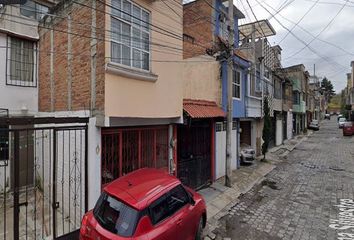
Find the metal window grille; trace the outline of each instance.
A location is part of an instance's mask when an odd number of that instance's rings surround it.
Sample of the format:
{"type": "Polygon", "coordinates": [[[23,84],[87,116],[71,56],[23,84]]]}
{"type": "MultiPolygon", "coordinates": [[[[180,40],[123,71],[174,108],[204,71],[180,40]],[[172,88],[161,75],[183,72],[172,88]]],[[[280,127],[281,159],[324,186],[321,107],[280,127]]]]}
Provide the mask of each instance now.
{"type": "Polygon", "coordinates": [[[102,132],[102,185],[105,185],[112,181],[133,171],[145,167],[163,169],[168,171],[168,126],[164,127],[139,128],[119,129],[107,129],[102,132]]]}

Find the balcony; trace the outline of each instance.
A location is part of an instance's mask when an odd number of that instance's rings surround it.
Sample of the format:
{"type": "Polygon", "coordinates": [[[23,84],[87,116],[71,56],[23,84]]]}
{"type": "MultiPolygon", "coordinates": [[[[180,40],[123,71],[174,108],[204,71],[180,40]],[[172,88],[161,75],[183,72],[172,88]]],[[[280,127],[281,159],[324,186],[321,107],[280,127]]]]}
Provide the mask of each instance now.
{"type": "Polygon", "coordinates": [[[306,105],[305,101],[300,101],[300,104],[293,104],[293,112],[300,113],[306,113],[306,105]]]}

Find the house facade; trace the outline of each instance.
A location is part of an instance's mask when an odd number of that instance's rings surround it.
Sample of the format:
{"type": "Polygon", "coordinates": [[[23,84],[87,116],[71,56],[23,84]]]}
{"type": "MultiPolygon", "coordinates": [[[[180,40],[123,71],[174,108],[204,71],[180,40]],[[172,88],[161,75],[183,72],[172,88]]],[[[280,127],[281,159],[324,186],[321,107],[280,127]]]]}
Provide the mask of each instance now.
{"type": "MultiPolygon", "coordinates": [[[[263,100],[266,96],[269,100],[272,118],[273,116],[273,110],[272,106],[273,96],[272,70],[274,69],[274,53],[265,37],[267,37],[275,35],[275,31],[268,20],[260,20],[262,21],[245,24],[240,26],[240,34],[241,50],[244,55],[250,60],[251,64],[249,72],[249,81],[246,88],[245,109],[245,116],[241,120],[240,124],[241,128],[240,139],[241,144],[251,145],[256,151],[257,156],[261,154],[263,123],[263,100]]],[[[271,139],[275,140],[275,135],[273,135],[271,139]]]]}
{"type": "Polygon", "coordinates": [[[293,105],[293,132],[295,136],[301,133],[305,130],[307,125],[306,106],[308,78],[309,76],[308,72],[305,70],[305,66],[303,64],[299,64],[294,66],[288,67],[283,70],[288,78],[292,81],[292,91],[293,99],[292,97],[293,105]]]}
{"type": "MultiPolygon", "coordinates": [[[[42,116],[72,116],[89,118],[88,135],[88,165],[89,183],[88,200],[90,208],[94,206],[103,186],[115,179],[139,168],[146,167],[153,167],[164,170],[172,174],[176,174],[177,132],[177,124],[182,123],[183,96],[182,89],[182,19],[176,16],[170,17],[174,13],[162,2],[130,1],[111,0],[106,3],[92,0],[88,1],[64,1],[58,4],[52,12],[56,15],[68,15],[67,19],[49,16],[41,23],[39,63],[41,67],[39,71],[39,111],[42,116]],[[168,30],[162,31],[158,24],[169,26],[168,30]]],[[[182,14],[182,4],[171,3],[177,13],[182,14]]]]}
{"type": "MultiPolygon", "coordinates": [[[[216,60],[214,56],[218,55],[226,46],[228,39],[227,21],[228,15],[228,8],[227,1],[207,1],[198,0],[184,5],[184,56],[185,60],[184,77],[184,113],[190,117],[193,114],[188,114],[190,108],[194,105],[194,109],[198,109],[203,113],[205,120],[209,117],[209,124],[211,121],[213,131],[211,136],[214,148],[212,152],[212,180],[217,179],[225,175],[226,128],[225,122],[227,98],[227,62],[220,57],[216,60]],[[199,46],[193,45],[193,41],[203,44],[204,48],[199,46]],[[207,22],[205,19],[211,19],[207,22]],[[208,105],[208,109],[204,108],[208,105]],[[216,107],[220,108],[218,111],[216,107]]],[[[244,115],[244,104],[247,75],[246,71],[249,63],[244,59],[235,51],[233,58],[234,62],[233,101],[233,113],[234,121],[232,133],[232,157],[231,168],[236,169],[238,165],[238,131],[239,125],[237,119],[244,115]]],[[[245,17],[234,5],[234,37],[235,41],[234,44],[238,44],[238,19],[245,17]]],[[[202,121],[195,117],[191,119],[192,124],[202,121]]],[[[181,141],[188,136],[184,135],[178,136],[181,141]]],[[[209,140],[204,140],[208,147],[209,140]]]]}

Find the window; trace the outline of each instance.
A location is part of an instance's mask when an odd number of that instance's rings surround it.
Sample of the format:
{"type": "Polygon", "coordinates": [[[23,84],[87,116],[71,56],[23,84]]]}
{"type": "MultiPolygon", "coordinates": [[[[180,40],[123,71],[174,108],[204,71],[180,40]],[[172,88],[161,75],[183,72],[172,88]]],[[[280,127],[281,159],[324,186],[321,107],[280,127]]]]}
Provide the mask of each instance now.
{"type": "Polygon", "coordinates": [[[35,42],[13,37],[8,38],[7,59],[7,84],[11,85],[24,86],[36,86],[36,67],[37,63],[36,54],[36,46],[35,42]]]}
{"type": "Polygon", "coordinates": [[[241,98],[241,73],[238,71],[234,71],[233,80],[233,95],[231,95],[235,98],[241,98]]]}
{"type": "Polygon", "coordinates": [[[112,8],[111,27],[111,61],[117,63],[130,67],[146,70],[150,70],[150,14],[140,7],[127,0],[112,0],[113,10],[112,8]]]}
{"type": "Polygon", "coordinates": [[[227,14],[223,13],[225,12],[220,12],[219,18],[220,26],[219,31],[219,35],[225,40],[227,40],[229,35],[228,24],[228,19],[227,14]]]}
{"type": "Polygon", "coordinates": [[[261,78],[260,73],[259,71],[256,71],[256,76],[255,91],[257,92],[261,92],[262,86],[261,78]]]}
{"type": "Polygon", "coordinates": [[[185,190],[182,186],[181,184],[170,191],[168,198],[167,196],[167,201],[169,209],[170,215],[172,215],[175,213],[189,202],[189,198],[185,190]]]}
{"type": "Polygon", "coordinates": [[[296,91],[294,92],[293,93],[293,104],[297,104],[296,105],[300,104],[300,93],[296,91]]]}
{"type": "Polygon", "coordinates": [[[21,15],[39,20],[40,20],[49,12],[49,8],[48,7],[37,3],[31,0],[28,0],[26,3],[21,5],[20,9],[21,15]]]}
{"type": "Polygon", "coordinates": [[[117,234],[123,237],[131,237],[134,233],[137,223],[139,219],[139,212],[131,207],[116,199],[110,196],[105,193],[102,193],[94,209],[93,213],[95,218],[103,228],[115,234],[117,234]]]}
{"type": "Polygon", "coordinates": [[[8,127],[6,126],[0,126],[0,161],[5,161],[9,159],[9,136],[8,127]]]}
{"type": "Polygon", "coordinates": [[[153,226],[154,225],[158,224],[160,222],[170,216],[169,215],[169,214],[167,201],[166,196],[162,196],[153,203],[151,204],[150,209],[150,215],[153,226]]]}

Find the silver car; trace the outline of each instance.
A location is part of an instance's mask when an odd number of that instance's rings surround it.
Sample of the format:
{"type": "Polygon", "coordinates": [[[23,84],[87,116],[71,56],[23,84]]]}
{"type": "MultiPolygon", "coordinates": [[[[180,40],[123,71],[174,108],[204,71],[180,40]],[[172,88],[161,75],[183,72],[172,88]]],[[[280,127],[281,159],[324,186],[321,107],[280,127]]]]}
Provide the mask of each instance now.
{"type": "Polygon", "coordinates": [[[346,118],[340,117],[342,118],[339,118],[338,124],[339,128],[343,128],[346,121],[346,118]]]}
{"type": "Polygon", "coordinates": [[[255,157],[255,150],[250,146],[246,144],[242,143],[240,149],[241,149],[240,154],[241,163],[252,163],[254,161],[255,157]]]}

